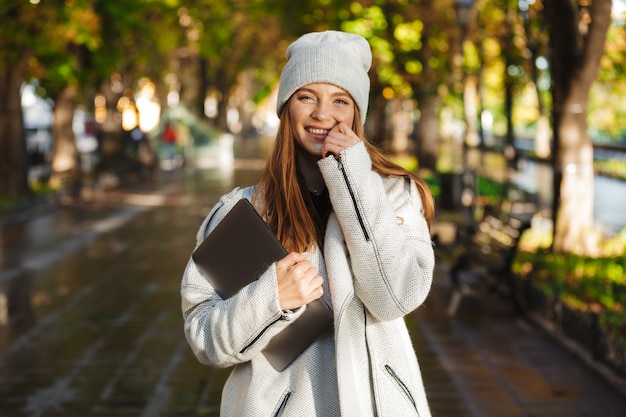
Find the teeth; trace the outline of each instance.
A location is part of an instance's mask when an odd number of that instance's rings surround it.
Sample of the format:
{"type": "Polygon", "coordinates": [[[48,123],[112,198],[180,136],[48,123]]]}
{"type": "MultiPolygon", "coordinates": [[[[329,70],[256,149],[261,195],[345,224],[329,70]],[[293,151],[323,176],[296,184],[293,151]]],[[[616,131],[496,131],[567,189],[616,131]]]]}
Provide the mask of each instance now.
{"type": "Polygon", "coordinates": [[[312,133],[315,134],[327,134],[329,131],[330,130],[322,129],[309,128],[308,130],[312,133]]]}

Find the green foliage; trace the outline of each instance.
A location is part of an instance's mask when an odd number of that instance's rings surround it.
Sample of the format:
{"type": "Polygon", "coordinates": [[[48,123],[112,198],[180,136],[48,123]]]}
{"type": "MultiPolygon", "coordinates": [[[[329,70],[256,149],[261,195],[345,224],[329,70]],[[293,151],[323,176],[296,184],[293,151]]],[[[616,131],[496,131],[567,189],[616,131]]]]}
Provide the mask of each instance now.
{"type": "Polygon", "coordinates": [[[35,181],[31,183],[31,188],[35,196],[44,196],[51,195],[55,194],[58,190],[51,188],[48,182],[42,181],[35,181]]]}
{"type": "MultiPolygon", "coordinates": [[[[413,156],[403,155],[392,155],[391,157],[392,161],[411,172],[419,172],[419,164],[417,158],[413,156]]],[[[429,185],[433,197],[439,196],[441,192],[441,186],[439,176],[433,173],[419,173],[420,177],[429,185]]]]}
{"type": "Polygon", "coordinates": [[[391,157],[392,161],[407,170],[413,172],[417,172],[418,168],[418,161],[416,157],[408,155],[392,155],[391,157]]]}
{"type": "Polygon", "coordinates": [[[592,88],[590,93],[588,118],[590,126],[612,138],[618,138],[626,129],[626,102],[623,97],[626,86],[626,25],[613,24],[609,29],[605,46],[605,53],[602,59],[598,79],[592,88]]]}
{"type": "Polygon", "coordinates": [[[522,238],[517,256],[514,263],[514,271],[524,278],[530,280],[531,284],[548,295],[557,296],[570,307],[583,311],[592,311],[600,315],[600,324],[610,333],[626,342],[626,229],[616,236],[605,239],[600,249],[602,256],[594,258],[570,254],[558,254],[549,251],[550,238],[540,236],[550,233],[534,231],[530,229],[522,238]]]}
{"type": "Polygon", "coordinates": [[[33,199],[44,198],[54,195],[57,190],[52,189],[47,182],[36,181],[31,184],[31,190],[33,193],[32,197],[26,199],[22,198],[17,198],[7,195],[0,195],[0,214],[10,212],[18,209],[23,206],[31,204],[33,199]]]}
{"type": "Polygon", "coordinates": [[[432,194],[434,198],[437,198],[441,193],[441,183],[439,177],[435,175],[430,175],[428,176],[423,176],[422,179],[428,184],[432,194]]]}
{"type": "Polygon", "coordinates": [[[341,23],[341,29],[362,35],[370,42],[373,51],[375,79],[386,92],[385,97],[405,97],[418,99],[423,96],[437,94],[439,87],[448,85],[453,75],[451,71],[453,50],[451,43],[457,29],[453,24],[454,15],[451,11],[452,2],[411,2],[399,0],[384,2],[375,2],[366,6],[366,2],[352,2],[349,8],[352,18],[341,23]]]}
{"type": "Polygon", "coordinates": [[[626,156],[621,160],[614,159],[612,160],[598,160],[594,161],[594,165],[597,172],[610,177],[626,180],[626,156]]]}
{"type": "MultiPolygon", "coordinates": [[[[27,71],[23,78],[37,77],[50,97],[55,97],[56,93],[70,84],[75,84],[86,90],[95,86],[101,79],[106,78],[121,67],[136,67],[143,62],[152,61],[142,69],[153,67],[158,60],[152,53],[160,40],[168,38],[166,27],[175,30],[175,26],[168,25],[164,28],[158,24],[163,22],[163,12],[167,10],[164,4],[172,4],[172,0],[164,1],[129,0],[122,2],[113,2],[78,0],[61,2],[43,1],[35,5],[27,1],[13,1],[0,5],[0,15],[7,17],[0,26],[0,62],[14,65],[27,62],[27,71]]],[[[175,18],[175,10],[170,10],[175,18]]]]}
{"type": "MultiPolygon", "coordinates": [[[[58,2],[43,0],[36,5],[28,1],[8,0],[0,2],[0,15],[4,18],[0,30],[0,68],[22,64],[26,67],[25,79],[36,76],[50,97],[71,82],[83,88],[84,102],[89,103],[103,81],[115,74],[127,89],[145,75],[157,82],[160,94],[170,86],[159,82],[174,73],[188,94],[200,85],[219,91],[215,96],[226,101],[243,74],[250,75],[249,95],[256,104],[269,97],[284,61],[285,46],[296,37],[310,30],[341,29],[361,34],[371,43],[374,57],[372,72],[373,95],[385,91],[386,97],[411,97],[421,106],[423,98],[438,95],[460,120],[463,114],[460,79],[462,74],[480,77],[481,108],[494,114],[493,132],[500,135],[506,131],[503,90],[505,80],[513,81],[515,100],[515,124],[528,123],[538,102],[523,98],[534,93],[527,85],[533,78],[536,57],[547,57],[547,38],[542,1],[531,2],[527,20],[523,18],[515,1],[505,0],[476,1],[466,40],[461,46],[462,30],[456,20],[453,0],[435,2],[338,0],[213,0],[141,0],[107,1],[73,0],[58,2]],[[195,68],[198,57],[208,64],[201,82],[182,72],[176,61],[186,59],[189,67],[195,68]],[[457,61],[462,46],[464,59],[461,66],[457,61]],[[526,110],[522,118],[518,109],[526,110]]],[[[599,131],[616,136],[626,131],[626,101],[621,99],[626,88],[626,30],[624,24],[615,23],[609,30],[599,78],[592,91],[589,106],[589,122],[599,131]]],[[[598,169],[618,172],[619,177],[626,178],[626,169],[620,161],[601,162],[598,169]]],[[[495,184],[480,184],[481,193],[497,196],[503,192],[495,184]]],[[[545,104],[549,92],[545,87],[540,93],[545,104]]],[[[548,72],[543,69],[538,76],[546,81],[548,72]]]]}
{"type": "Polygon", "coordinates": [[[9,211],[10,210],[14,208],[17,204],[17,203],[16,199],[10,196],[2,195],[0,195],[0,213],[9,211]]]}
{"type": "Polygon", "coordinates": [[[421,36],[424,26],[423,22],[419,20],[412,21],[399,23],[394,30],[394,37],[398,42],[400,51],[405,52],[409,52],[421,49],[422,47],[421,40],[421,36]]]}
{"type": "Polygon", "coordinates": [[[486,197],[488,204],[493,204],[502,199],[506,196],[507,192],[507,188],[506,184],[501,183],[484,176],[478,175],[476,180],[477,184],[478,196],[486,197]]]}

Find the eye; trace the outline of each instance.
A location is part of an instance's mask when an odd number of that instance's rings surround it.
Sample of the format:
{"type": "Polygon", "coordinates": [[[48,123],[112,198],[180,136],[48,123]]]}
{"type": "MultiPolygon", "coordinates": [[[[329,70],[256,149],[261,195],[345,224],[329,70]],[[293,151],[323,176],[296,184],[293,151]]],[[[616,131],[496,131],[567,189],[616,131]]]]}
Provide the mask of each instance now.
{"type": "Polygon", "coordinates": [[[298,95],[298,99],[299,101],[308,102],[314,101],[314,97],[308,94],[303,93],[298,95]]]}
{"type": "Polygon", "coordinates": [[[346,98],[342,97],[339,97],[335,99],[335,103],[339,104],[340,105],[348,105],[350,104],[350,100],[346,98]]]}

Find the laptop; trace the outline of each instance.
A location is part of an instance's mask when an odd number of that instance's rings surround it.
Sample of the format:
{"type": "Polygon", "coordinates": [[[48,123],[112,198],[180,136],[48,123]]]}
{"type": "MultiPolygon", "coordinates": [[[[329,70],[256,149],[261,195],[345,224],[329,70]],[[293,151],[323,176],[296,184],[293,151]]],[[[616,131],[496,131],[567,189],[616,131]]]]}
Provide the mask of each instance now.
{"type": "MultiPolygon", "coordinates": [[[[226,299],[236,294],[239,290],[257,279],[273,263],[289,254],[249,201],[245,198],[238,201],[232,209],[196,249],[191,256],[203,275],[221,297],[226,299]]],[[[278,371],[282,371],[313,343],[317,337],[333,323],[333,316],[331,311],[322,300],[318,299],[308,304],[305,311],[270,341],[263,353],[270,364],[278,371]]]]}

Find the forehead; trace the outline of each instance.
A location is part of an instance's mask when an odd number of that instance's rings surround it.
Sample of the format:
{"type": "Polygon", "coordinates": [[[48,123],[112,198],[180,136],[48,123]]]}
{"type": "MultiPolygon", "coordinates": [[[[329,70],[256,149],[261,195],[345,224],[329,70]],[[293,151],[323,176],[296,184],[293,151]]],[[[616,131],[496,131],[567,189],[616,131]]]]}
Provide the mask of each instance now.
{"type": "Polygon", "coordinates": [[[332,84],[328,83],[313,83],[302,86],[298,91],[310,91],[316,93],[320,93],[336,95],[350,95],[347,91],[342,88],[332,84]]]}

